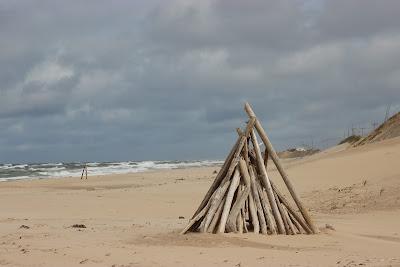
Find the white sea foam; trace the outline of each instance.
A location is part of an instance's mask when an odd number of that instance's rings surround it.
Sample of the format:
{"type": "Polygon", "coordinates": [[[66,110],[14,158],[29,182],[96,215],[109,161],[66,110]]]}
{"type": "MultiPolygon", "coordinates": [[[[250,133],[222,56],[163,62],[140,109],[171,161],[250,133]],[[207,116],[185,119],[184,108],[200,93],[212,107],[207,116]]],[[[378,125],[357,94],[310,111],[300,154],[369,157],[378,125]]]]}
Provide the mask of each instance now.
{"type": "MultiPolygon", "coordinates": [[[[144,172],[149,170],[172,169],[208,166],[215,166],[223,163],[220,161],[204,160],[202,161],[135,161],[113,162],[92,162],[86,163],[89,175],[97,175],[118,174],[144,172]]],[[[58,178],[59,177],[79,177],[82,173],[84,163],[37,163],[33,164],[0,164],[0,181],[6,181],[20,179],[30,179],[48,177],[58,178]]]]}

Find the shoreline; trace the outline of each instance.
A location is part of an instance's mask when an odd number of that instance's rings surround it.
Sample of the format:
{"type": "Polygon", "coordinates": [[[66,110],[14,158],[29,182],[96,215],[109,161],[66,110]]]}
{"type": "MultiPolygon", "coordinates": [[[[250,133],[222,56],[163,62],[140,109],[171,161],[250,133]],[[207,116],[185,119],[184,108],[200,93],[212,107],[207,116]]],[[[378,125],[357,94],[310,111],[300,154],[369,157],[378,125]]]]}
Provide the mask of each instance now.
{"type": "MultiPolygon", "coordinates": [[[[175,166],[165,166],[161,165],[158,167],[148,167],[144,169],[136,168],[128,168],[115,171],[108,171],[108,173],[106,169],[103,173],[97,171],[98,168],[104,168],[103,166],[99,167],[95,166],[88,166],[88,175],[93,176],[118,175],[122,175],[155,171],[182,169],[198,168],[205,167],[214,167],[219,168],[224,162],[217,160],[205,160],[201,161],[144,161],[140,163],[146,163],[150,162],[156,164],[160,162],[169,165],[173,165],[169,162],[174,162],[175,166]],[[95,174],[94,175],[90,174],[92,170],[95,174]],[[199,164],[199,166],[194,166],[195,164],[199,164]]],[[[56,175],[28,176],[0,177],[0,182],[4,182],[20,180],[45,179],[74,178],[80,177],[82,170],[80,169],[74,169],[72,170],[78,173],[72,173],[68,175],[56,175]]],[[[116,162],[114,163],[97,163],[100,164],[112,164],[114,165],[124,163],[126,162],[116,162]]],[[[67,170],[59,170],[60,173],[67,170]]],[[[68,163],[60,163],[63,164],[70,164],[68,163]]],[[[49,163],[43,163],[46,164],[51,164],[49,163]]]]}

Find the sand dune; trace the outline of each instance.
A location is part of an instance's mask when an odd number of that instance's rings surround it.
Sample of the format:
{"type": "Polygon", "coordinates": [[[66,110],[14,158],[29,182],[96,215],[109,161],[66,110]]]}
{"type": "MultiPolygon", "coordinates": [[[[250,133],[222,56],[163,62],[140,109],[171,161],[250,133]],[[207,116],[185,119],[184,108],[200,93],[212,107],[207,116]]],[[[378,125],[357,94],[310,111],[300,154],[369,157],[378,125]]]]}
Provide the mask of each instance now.
{"type": "MultiPolygon", "coordinates": [[[[6,182],[0,183],[0,266],[364,266],[400,266],[400,137],[355,148],[345,149],[341,146],[302,159],[285,161],[285,165],[293,183],[321,229],[321,234],[306,236],[275,236],[226,234],[222,235],[198,234],[178,235],[179,231],[185,226],[215,176],[212,172],[217,168],[198,168],[107,176],[91,177],[89,168],[89,181],[69,178],[6,182]],[[73,228],[73,224],[84,224],[87,228],[73,228]]],[[[279,176],[271,165],[272,180],[278,182],[279,176]]]]}
{"type": "Polygon", "coordinates": [[[362,138],[358,141],[353,144],[354,146],[358,146],[370,143],[372,143],[392,138],[400,136],[400,112],[399,112],[390,117],[390,118],[375,129],[365,137],[362,138]]]}

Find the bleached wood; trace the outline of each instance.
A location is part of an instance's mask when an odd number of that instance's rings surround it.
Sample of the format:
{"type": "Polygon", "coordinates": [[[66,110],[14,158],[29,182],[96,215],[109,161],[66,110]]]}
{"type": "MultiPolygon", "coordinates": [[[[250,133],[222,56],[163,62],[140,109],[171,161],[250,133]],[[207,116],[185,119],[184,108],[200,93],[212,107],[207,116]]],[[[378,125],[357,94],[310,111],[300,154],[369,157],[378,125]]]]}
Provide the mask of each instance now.
{"type": "Polygon", "coordinates": [[[256,119],[251,117],[247,124],[244,134],[240,135],[235,145],[230,152],[224,164],[213,183],[206,194],[206,195],[193,216],[194,217],[206,204],[209,200],[214,191],[222,184],[229,180],[235,170],[239,160],[245,142],[247,142],[247,137],[249,136],[250,132],[253,128],[256,119]]]}
{"type": "Polygon", "coordinates": [[[231,182],[232,181],[228,180],[224,182],[222,186],[217,189],[216,192],[218,192],[215,196],[211,197],[210,201],[210,208],[206,215],[204,219],[204,224],[202,230],[201,228],[201,232],[206,232],[213,217],[221,202],[223,202],[223,201],[225,194],[231,183],[231,182]]]}
{"type": "Polygon", "coordinates": [[[287,221],[292,235],[295,235],[297,232],[293,223],[285,206],[283,204],[282,207],[287,221]]]}
{"type": "Polygon", "coordinates": [[[204,217],[201,221],[199,226],[198,227],[199,231],[202,233],[206,232],[205,231],[205,220],[204,217]]]}
{"type": "Polygon", "coordinates": [[[245,207],[243,211],[244,212],[244,216],[245,220],[249,220],[250,219],[249,212],[249,203],[248,205],[249,199],[247,198],[245,202],[245,207]]]}
{"type": "Polygon", "coordinates": [[[246,163],[244,159],[240,159],[239,164],[239,168],[242,180],[244,183],[244,189],[242,192],[238,192],[238,196],[229,213],[229,215],[226,223],[226,227],[225,227],[227,232],[236,231],[236,219],[237,217],[244,205],[245,201],[248,197],[250,190],[250,175],[249,175],[246,163]]]}
{"type": "Polygon", "coordinates": [[[258,181],[256,181],[256,185],[258,190],[258,195],[259,193],[261,203],[264,213],[267,225],[267,226],[269,229],[269,233],[273,235],[277,234],[277,229],[276,224],[274,220],[274,218],[270,209],[268,198],[266,195],[266,193],[261,186],[258,181]]]}
{"type": "Polygon", "coordinates": [[[214,191],[206,205],[195,217],[191,219],[189,223],[185,229],[181,231],[181,234],[185,234],[187,231],[192,229],[201,218],[205,216],[209,213],[212,206],[213,201],[214,201],[218,202],[218,198],[219,199],[225,195],[226,190],[229,186],[230,185],[230,181],[229,181],[214,191]]]}
{"type": "MultiPolygon", "coordinates": [[[[314,234],[319,232],[315,226],[307,210],[302,203],[295,190],[290,180],[281,163],[279,158],[270,141],[268,137],[259,120],[257,118],[255,123],[255,127],[257,130],[265,146],[268,151],[269,156],[271,157],[274,162],[286,185],[293,199],[298,207],[304,218],[311,230],[314,234]]],[[[256,118],[256,116],[249,103],[245,103],[245,109],[250,118],[256,118]]]]}
{"type": "Polygon", "coordinates": [[[225,231],[225,227],[228,217],[234,195],[235,192],[239,184],[240,174],[239,170],[237,169],[236,169],[231,182],[224,206],[221,216],[219,226],[217,232],[220,233],[224,233],[225,231]]]}
{"type": "Polygon", "coordinates": [[[214,216],[211,221],[211,222],[207,228],[207,230],[205,230],[209,233],[214,233],[215,229],[216,226],[219,221],[225,201],[226,197],[225,195],[224,197],[220,203],[217,210],[214,214],[214,216]]]}
{"type": "Polygon", "coordinates": [[[209,207],[209,205],[206,205],[195,217],[191,219],[188,225],[182,230],[180,234],[185,234],[199,219],[204,216],[207,211],[209,207]]]}
{"type": "Polygon", "coordinates": [[[217,175],[209,189],[203,199],[198,208],[192,217],[192,218],[196,216],[199,211],[204,207],[209,200],[214,191],[217,189],[223,179],[226,175],[229,168],[232,164],[232,159],[233,161],[234,156],[238,150],[238,146],[239,147],[241,142],[244,141],[242,137],[239,137],[234,145],[231,150],[223,164],[223,165],[217,175]]]}
{"type": "Polygon", "coordinates": [[[273,182],[271,184],[274,191],[278,196],[283,205],[287,208],[289,212],[299,223],[303,229],[307,234],[311,234],[313,233],[312,231],[304,220],[299,216],[295,210],[290,204],[288,201],[279,190],[273,182]]]}
{"type": "Polygon", "coordinates": [[[261,179],[266,190],[268,198],[277,227],[280,234],[285,232],[283,223],[282,218],[278,209],[274,194],[271,186],[269,178],[267,174],[258,143],[254,130],[253,129],[250,133],[251,138],[256,158],[258,170],[261,176],[261,179]]]}
{"type": "Polygon", "coordinates": [[[299,234],[306,233],[302,228],[298,221],[293,217],[289,211],[288,210],[288,214],[295,227],[297,231],[295,231],[299,234]]]}
{"type": "Polygon", "coordinates": [[[283,206],[279,200],[279,199],[275,192],[274,193],[275,197],[277,206],[279,211],[282,218],[283,223],[285,231],[283,234],[287,234],[288,235],[290,234],[290,230],[283,208],[283,206]]]}
{"type": "MultiPolygon", "coordinates": [[[[246,222],[246,218],[247,220],[251,217],[249,217],[248,198],[246,198],[244,208],[241,210],[245,213],[242,215],[243,217],[245,231],[247,231],[246,222]]],[[[245,142],[243,150],[243,157],[245,161],[247,166],[249,167],[250,165],[250,161],[248,155],[248,150],[249,152],[248,145],[248,137],[247,140],[245,142]]],[[[250,183],[251,185],[251,180],[250,183]]]]}
{"type": "Polygon", "coordinates": [[[248,197],[245,202],[244,208],[242,210],[243,216],[244,220],[249,220],[250,216],[249,218],[248,202],[248,197]]]}
{"type": "Polygon", "coordinates": [[[251,188],[254,201],[257,210],[258,218],[260,226],[261,233],[266,234],[267,234],[267,223],[262,205],[261,203],[262,201],[259,195],[255,178],[254,171],[252,167],[253,166],[249,166],[250,175],[251,183],[251,188]]]}
{"type": "Polygon", "coordinates": [[[237,225],[237,229],[239,230],[237,230],[241,235],[243,232],[243,219],[240,212],[239,213],[237,217],[236,223],[237,225]]]}
{"type": "Polygon", "coordinates": [[[243,152],[243,157],[245,161],[247,166],[250,166],[249,152],[248,143],[248,138],[247,138],[244,145],[243,152]]]}
{"type": "MultiPolygon", "coordinates": [[[[225,232],[229,233],[230,232],[237,232],[237,215],[240,211],[241,207],[239,206],[241,201],[245,196],[246,192],[240,188],[242,186],[240,185],[237,190],[235,196],[236,194],[236,199],[231,202],[233,203],[229,212],[225,227],[225,232]],[[236,218],[235,219],[234,213],[236,214],[236,218]],[[239,208],[239,211],[235,211],[238,210],[239,208]],[[232,212],[233,209],[233,214],[232,212]]],[[[242,204],[243,206],[244,204],[244,200],[242,204]]]]}
{"type": "MultiPolygon", "coordinates": [[[[248,230],[246,220],[244,213],[244,211],[242,208],[241,212],[243,220],[243,231],[244,233],[248,233],[248,230]]],[[[246,202],[247,204],[247,199],[246,202]]]]}
{"type": "Polygon", "coordinates": [[[254,202],[253,198],[253,194],[251,192],[249,195],[249,211],[251,219],[251,220],[253,227],[254,233],[258,234],[260,230],[259,222],[256,208],[254,202]]]}

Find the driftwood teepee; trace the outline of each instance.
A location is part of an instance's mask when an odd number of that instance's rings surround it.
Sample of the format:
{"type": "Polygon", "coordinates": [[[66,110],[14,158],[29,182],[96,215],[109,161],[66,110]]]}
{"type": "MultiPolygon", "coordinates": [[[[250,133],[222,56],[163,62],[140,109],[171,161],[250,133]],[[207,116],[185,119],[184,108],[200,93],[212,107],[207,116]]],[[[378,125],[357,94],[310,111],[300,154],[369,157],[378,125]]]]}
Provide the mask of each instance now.
{"type": "Polygon", "coordinates": [[[250,118],[244,131],[238,130],[239,138],[226,159],[221,169],[197,210],[187,226],[181,233],[185,234],[189,231],[196,231],[213,233],[236,232],[250,232],[266,234],[298,234],[302,233],[313,234],[319,232],[295,191],[269,139],[251,107],[246,102],[245,109],[250,118]],[[267,172],[268,156],[272,159],[300,212],[297,211],[283,195],[269,178],[267,172]],[[265,145],[265,152],[263,157],[257,140],[256,131],[265,145]]]}

